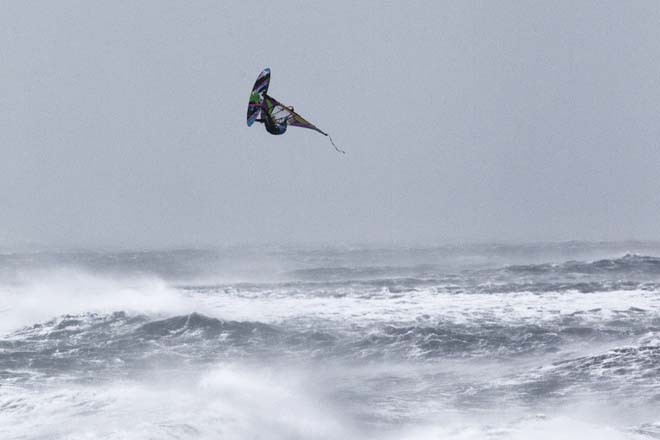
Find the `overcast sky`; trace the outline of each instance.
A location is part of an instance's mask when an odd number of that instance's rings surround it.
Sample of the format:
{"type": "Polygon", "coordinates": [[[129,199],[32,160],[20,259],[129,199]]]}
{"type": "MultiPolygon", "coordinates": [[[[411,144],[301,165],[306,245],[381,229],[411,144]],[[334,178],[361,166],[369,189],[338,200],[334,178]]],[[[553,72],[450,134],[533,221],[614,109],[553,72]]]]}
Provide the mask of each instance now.
{"type": "Polygon", "coordinates": [[[267,1],[1,1],[0,20],[0,245],[120,246],[220,245],[228,243],[371,242],[417,242],[660,239],[660,1],[445,2],[267,1]],[[325,137],[308,130],[292,128],[284,136],[271,136],[259,125],[245,126],[246,102],[257,74],[266,66],[273,70],[269,92],[329,133],[348,154],[338,155],[325,137]]]}

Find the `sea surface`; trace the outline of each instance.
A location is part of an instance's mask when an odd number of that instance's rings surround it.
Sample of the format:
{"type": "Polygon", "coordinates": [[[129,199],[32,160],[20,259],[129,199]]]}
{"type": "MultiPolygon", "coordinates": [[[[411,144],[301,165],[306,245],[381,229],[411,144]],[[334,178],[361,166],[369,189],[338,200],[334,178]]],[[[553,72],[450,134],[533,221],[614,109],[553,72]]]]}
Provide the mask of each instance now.
{"type": "Polygon", "coordinates": [[[484,439],[660,439],[660,243],[569,243],[554,244],[393,247],[358,246],[294,247],[267,246],[145,251],[74,250],[0,251],[0,439],[484,439]]]}

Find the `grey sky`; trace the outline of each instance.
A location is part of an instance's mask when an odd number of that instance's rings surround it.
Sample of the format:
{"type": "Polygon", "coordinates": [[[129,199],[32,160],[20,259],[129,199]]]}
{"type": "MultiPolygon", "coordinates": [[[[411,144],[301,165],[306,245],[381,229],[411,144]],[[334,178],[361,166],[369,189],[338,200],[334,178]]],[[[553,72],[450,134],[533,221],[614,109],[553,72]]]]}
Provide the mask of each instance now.
{"type": "Polygon", "coordinates": [[[301,2],[3,1],[0,14],[0,245],[22,244],[150,246],[254,242],[361,241],[417,242],[658,238],[660,227],[660,3],[656,1],[448,2],[301,2]],[[261,126],[245,127],[245,109],[250,89],[261,68],[272,67],[270,94],[295,108],[330,134],[349,154],[337,155],[325,137],[296,128],[279,137],[269,136],[261,126]]]}

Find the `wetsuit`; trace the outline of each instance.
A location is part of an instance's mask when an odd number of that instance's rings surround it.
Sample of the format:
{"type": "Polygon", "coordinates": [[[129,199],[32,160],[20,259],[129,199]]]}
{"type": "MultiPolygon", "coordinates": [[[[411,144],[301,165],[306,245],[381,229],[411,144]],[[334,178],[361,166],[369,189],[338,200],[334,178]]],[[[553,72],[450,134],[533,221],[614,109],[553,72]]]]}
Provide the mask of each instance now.
{"type": "Polygon", "coordinates": [[[287,126],[286,119],[280,123],[276,123],[272,118],[268,111],[262,110],[262,115],[263,119],[259,119],[256,121],[264,123],[267,131],[271,134],[276,135],[280,135],[286,132],[287,126]]]}

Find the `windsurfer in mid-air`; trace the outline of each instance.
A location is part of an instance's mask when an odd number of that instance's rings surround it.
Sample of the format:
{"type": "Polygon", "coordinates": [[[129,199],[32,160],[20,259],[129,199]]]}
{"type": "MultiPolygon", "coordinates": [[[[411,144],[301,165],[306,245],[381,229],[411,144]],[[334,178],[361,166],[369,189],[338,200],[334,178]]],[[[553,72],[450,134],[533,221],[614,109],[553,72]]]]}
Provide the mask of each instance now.
{"type": "Polygon", "coordinates": [[[328,137],[335,150],[341,153],[346,153],[335,145],[328,133],[324,132],[295,112],[293,107],[284,105],[274,98],[267,94],[270,80],[270,69],[266,68],[258,76],[250,95],[247,114],[247,125],[250,126],[255,122],[259,122],[264,124],[266,129],[270,134],[277,135],[284,134],[289,126],[305,128],[313,130],[323,135],[328,137]]]}

